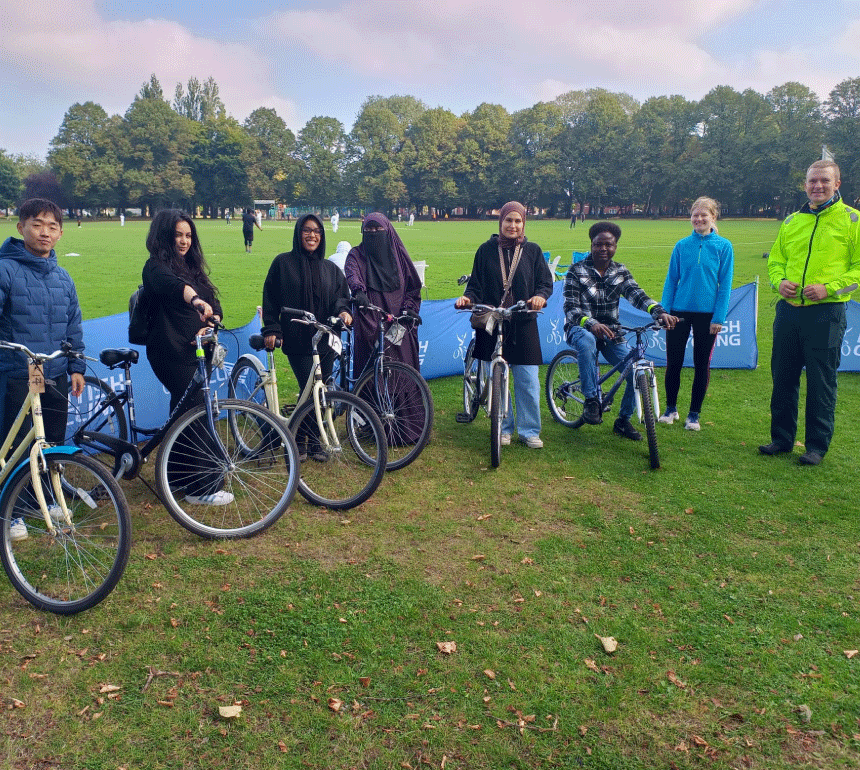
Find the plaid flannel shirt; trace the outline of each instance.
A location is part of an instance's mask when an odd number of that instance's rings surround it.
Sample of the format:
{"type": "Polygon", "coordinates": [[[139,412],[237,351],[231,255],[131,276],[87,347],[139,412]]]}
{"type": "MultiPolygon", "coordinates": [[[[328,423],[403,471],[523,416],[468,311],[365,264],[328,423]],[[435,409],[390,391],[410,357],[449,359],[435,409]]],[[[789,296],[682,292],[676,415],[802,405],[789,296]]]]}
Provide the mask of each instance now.
{"type": "Polygon", "coordinates": [[[650,313],[655,320],[665,311],[661,305],[647,295],[634,280],[629,270],[622,264],[611,261],[603,276],[595,269],[593,258],[590,254],[583,261],[572,264],[567,273],[564,286],[564,299],[565,331],[574,326],[589,327],[594,321],[608,326],[616,335],[621,332],[618,313],[619,300],[623,296],[635,307],[650,313]]]}

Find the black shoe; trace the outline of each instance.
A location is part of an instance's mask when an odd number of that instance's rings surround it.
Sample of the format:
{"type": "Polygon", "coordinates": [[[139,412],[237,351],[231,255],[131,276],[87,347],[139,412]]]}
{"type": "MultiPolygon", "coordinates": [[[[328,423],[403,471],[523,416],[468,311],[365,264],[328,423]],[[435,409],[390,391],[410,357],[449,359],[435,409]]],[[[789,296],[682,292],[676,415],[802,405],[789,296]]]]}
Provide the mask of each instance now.
{"type": "Polygon", "coordinates": [[[808,450],[798,458],[798,464],[804,465],[815,466],[819,465],[823,459],[822,455],[812,450],[808,450]]]}
{"type": "Polygon", "coordinates": [[[615,421],[613,428],[614,432],[623,437],[634,441],[638,441],[642,439],[640,432],[633,427],[628,418],[623,418],[619,417],[615,421]]]}
{"type": "Polygon", "coordinates": [[[790,453],[793,448],[781,445],[776,442],[773,442],[768,444],[759,446],[759,452],[764,455],[772,456],[783,453],[790,453]]]}
{"type": "Polygon", "coordinates": [[[596,425],[602,423],[602,415],[599,400],[596,398],[586,398],[584,404],[582,418],[585,422],[592,425],[596,425]]]}

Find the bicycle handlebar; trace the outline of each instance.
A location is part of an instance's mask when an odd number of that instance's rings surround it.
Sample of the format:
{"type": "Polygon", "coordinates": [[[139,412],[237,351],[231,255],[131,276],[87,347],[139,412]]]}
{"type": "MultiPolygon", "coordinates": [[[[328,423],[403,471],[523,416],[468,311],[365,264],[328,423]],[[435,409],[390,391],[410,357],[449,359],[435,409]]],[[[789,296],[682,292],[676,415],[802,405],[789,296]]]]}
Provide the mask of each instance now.
{"type": "Polygon", "coordinates": [[[389,323],[398,322],[398,323],[411,322],[421,326],[423,322],[420,315],[414,311],[408,310],[397,316],[393,315],[386,310],[370,303],[356,303],[359,310],[365,310],[374,312],[384,317],[384,320],[389,323]]]}
{"type": "Polygon", "coordinates": [[[66,342],[62,343],[60,349],[49,354],[43,353],[36,353],[32,351],[23,344],[6,341],[0,341],[0,348],[10,349],[23,353],[29,358],[37,362],[44,362],[64,356],[68,358],[81,358],[93,361],[98,360],[85,356],[82,352],[73,350],[70,343],[66,342]]]}
{"type": "Polygon", "coordinates": [[[521,300],[509,307],[496,307],[483,304],[475,303],[468,307],[460,310],[457,312],[473,312],[484,313],[488,312],[493,314],[500,319],[505,320],[509,319],[514,315],[520,313],[541,313],[542,311],[531,310],[528,306],[526,300],[521,300]]]}

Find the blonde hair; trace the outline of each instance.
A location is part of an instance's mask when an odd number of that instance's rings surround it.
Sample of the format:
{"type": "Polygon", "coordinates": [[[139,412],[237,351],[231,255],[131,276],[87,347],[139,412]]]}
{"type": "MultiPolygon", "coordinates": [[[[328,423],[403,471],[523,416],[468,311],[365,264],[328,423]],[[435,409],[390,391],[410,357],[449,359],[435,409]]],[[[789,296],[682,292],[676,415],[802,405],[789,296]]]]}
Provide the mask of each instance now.
{"type": "Polygon", "coordinates": [[[835,178],[838,183],[841,179],[841,176],[839,166],[832,160],[817,160],[811,164],[807,170],[807,176],[811,170],[816,169],[816,170],[828,168],[832,168],[835,174],[835,178]]]}
{"type": "Polygon", "coordinates": [[[718,202],[711,198],[702,196],[696,199],[690,207],[690,214],[697,208],[704,208],[709,211],[716,221],[718,217],[720,208],[718,202]]]}

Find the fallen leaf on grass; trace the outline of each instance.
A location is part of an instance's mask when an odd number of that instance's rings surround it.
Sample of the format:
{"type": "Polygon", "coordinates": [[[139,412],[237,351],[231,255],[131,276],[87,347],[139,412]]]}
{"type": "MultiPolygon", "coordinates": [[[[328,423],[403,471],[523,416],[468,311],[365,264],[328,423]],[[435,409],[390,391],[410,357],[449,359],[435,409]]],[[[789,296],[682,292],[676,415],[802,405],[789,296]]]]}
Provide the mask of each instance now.
{"type": "Polygon", "coordinates": [[[595,633],[595,637],[599,639],[606,653],[611,654],[617,650],[618,644],[617,640],[610,636],[608,637],[602,637],[595,633]]]}
{"type": "Polygon", "coordinates": [[[472,557],[473,562],[474,561],[481,561],[485,559],[487,557],[483,554],[477,554],[472,557]]]}
{"type": "Polygon", "coordinates": [[[667,673],[667,677],[671,683],[679,688],[684,689],[687,685],[679,679],[676,675],[674,671],[670,670],[667,673]]]}
{"type": "Polygon", "coordinates": [[[584,661],[586,667],[595,672],[599,674],[600,670],[596,663],[593,659],[586,658],[584,661]]]}
{"type": "Polygon", "coordinates": [[[807,724],[811,722],[812,714],[812,710],[807,704],[803,704],[799,706],[794,710],[800,715],[800,720],[807,724]]]}
{"type": "Polygon", "coordinates": [[[25,708],[25,703],[15,698],[11,698],[11,704],[12,708],[17,709],[21,709],[25,708]]]}
{"type": "Polygon", "coordinates": [[[339,712],[343,706],[343,702],[337,698],[332,697],[328,699],[327,704],[329,709],[335,712],[339,712]]]}
{"type": "Polygon", "coordinates": [[[102,694],[118,692],[122,689],[120,686],[105,684],[100,687],[99,692],[102,694]]]}
{"type": "Polygon", "coordinates": [[[845,650],[844,653],[848,659],[851,659],[857,655],[858,655],[858,650],[845,650]]]}
{"type": "Polygon", "coordinates": [[[436,645],[439,651],[447,655],[453,654],[457,651],[457,647],[456,642],[450,641],[444,642],[437,642],[436,645]]]}
{"type": "Polygon", "coordinates": [[[497,677],[494,671],[489,669],[485,669],[483,673],[490,679],[493,680],[497,677]]]}
{"type": "Polygon", "coordinates": [[[238,718],[242,711],[242,707],[239,705],[232,705],[230,706],[219,706],[219,714],[221,718],[230,720],[238,718]]]}
{"type": "Polygon", "coordinates": [[[697,735],[693,735],[691,738],[691,742],[698,747],[703,748],[708,747],[708,743],[704,739],[697,735]]]}

